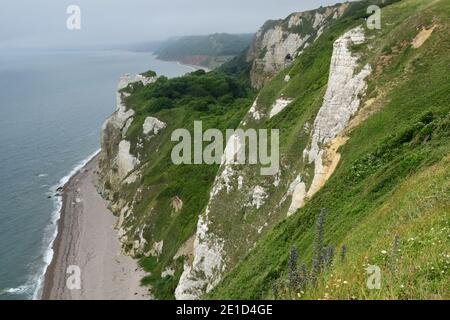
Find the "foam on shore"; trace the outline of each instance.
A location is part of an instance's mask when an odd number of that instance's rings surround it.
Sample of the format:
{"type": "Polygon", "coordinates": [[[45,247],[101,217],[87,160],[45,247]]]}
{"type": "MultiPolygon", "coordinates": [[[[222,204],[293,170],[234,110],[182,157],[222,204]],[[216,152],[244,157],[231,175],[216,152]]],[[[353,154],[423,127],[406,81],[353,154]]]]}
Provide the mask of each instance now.
{"type": "Polygon", "coordinates": [[[76,174],[101,152],[99,149],[82,161],[71,170],[69,174],[65,176],[54,186],[50,188],[51,193],[55,194],[54,201],[54,210],[51,217],[51,222],[45,231],[43,242],[43,251],[42,258],[44,263],[42,269],[37,274],[36,278],[32,281],[34,285],[33,300],[40,299],[42,291],[42,285],[44,281],[46,272],[48,267],[52,261],[54,253],[53,244],[58,234],[58,224],[61,216],[62,200],[62,194],[56,194],[58,189],[63,188],[72,177],[76,174]]]}

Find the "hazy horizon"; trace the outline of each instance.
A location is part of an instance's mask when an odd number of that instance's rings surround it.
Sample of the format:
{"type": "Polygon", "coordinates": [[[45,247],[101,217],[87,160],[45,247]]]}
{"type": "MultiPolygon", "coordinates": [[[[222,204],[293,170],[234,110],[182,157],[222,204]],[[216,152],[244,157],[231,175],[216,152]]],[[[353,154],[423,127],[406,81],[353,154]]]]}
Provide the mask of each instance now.
{"type": "Polygon", "coordinates": [[[119,0],[63,0],[56,2],[52,0],[41,0],[37,3],[30,0],[2,0],[0,15],[0,48],[4,49],[39,48],[80,48],[94,46],[115,46],[164,40],[168,38],[189,35],[200,35],[216,33],[255,33],[266,20],[284,18],[293,12],[309,10],[344,1],[330,0],[281,0],[274,2],[257,0],[216,2],[204,0],[172,0],[168,1],[156,0],[152,1],[136,0],[123,1],[119,0]],[[81,30],[68,30],[65,23],[69,16],[66,12],[69,5],[78,5],[81,10],[81,30]]]}

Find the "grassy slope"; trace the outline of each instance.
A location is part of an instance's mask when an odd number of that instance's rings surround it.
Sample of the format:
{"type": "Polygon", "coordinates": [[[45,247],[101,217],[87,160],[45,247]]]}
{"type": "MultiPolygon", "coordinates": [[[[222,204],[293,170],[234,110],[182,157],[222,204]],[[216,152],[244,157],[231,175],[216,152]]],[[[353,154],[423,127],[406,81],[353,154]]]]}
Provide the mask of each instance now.
{"type": "MultiPolygon", "coordinates": [[[[210,205],[208,217],[210,221],[209,229],[216,235],[226,240],[224,246],[226,254],[227,267],[233,267],[247,253],[262,234],[285,218],[290,198],[286,201],[281,201],[290,184],[298,173],[313,169],[299,157],[308,142],[308,135],[304,129],[305,123],[311,124],[321,105],[323,95],[325,91],[330,63],[333,43],[344,31],[361,23],[361,19],[365,14],[367,5],[353,4],[345,17],[333,23],[326,33],[313,44],[297,59],[295,63],[280,73],[267,85],[259,93],[257,102],[259,111],[267,115],[273,102],[282,95],[295,100],[281,112],[271,119],[266,117],[256,122],[252,117],[246,117],[244,129],[276,128],[280,130],[280,158],[282,170],[279,184],[274,186],[274,176],[262,176],[258,174],[259,165],[234,166],[234,176],[243,176],[245,182],[242,189],[236,188],[219,194],[210,205]],[[264,187],[269,196],[261,208],[245,205],[249,200],[252,189],[256,185],[264,187]],[[284,81],[285,74],[290,74],[292,79],[288,82],[284,81]]],[[[227,69],[229,64],[221,68],[227,69]]]]}
{"type": "MultiPolygon", "coordinates": [[[[370,79],[368,97],[377,99],[382,108],[353,131],[347,144],[341,148],[342,159],[336,171],[323,189],[292,217],[282,222],[260,240],[255,248],[221,283],[208,297],[215,298],[271,298],[270,288],[274,282],[285,278],[288,253],[291,247],[296,248],[302,261],[308,262],[312,256],[313,225],[320,208],[327,209],[326,242],[338,247],[345,243],[349,253],[342,264],[335,262],[329,272],[319,281],[317,289],[310,288],[304,296],[308,298],[323,298],[326,292],[333,298],[448,298],[445,288],[450,286],[445,255],[448,248],[449,195],[448,184],[437,184],[446,181],[444,173],[448,166],[448,160],[443,160],[450,151],[448,94],[450,88],[447,70],[449,65],[448,30],[449,5],[443,1],[406,0],[383,10],[383,27],[381,31],[370,31],[372,50],[354,48],[362,51],[375,70],[381,67],[382,72],[374,72],[370,79]],[[355,273],[355,269],[363,272],[363,259],[383,268],[383,291],[364,291],[365,279],[361,273],[355,273]],[[400,235],[402,252],[394,277],[388,275],[387,266],[379,252],[389,249],[396,233],[400,235]],[[409,45],[421,26],[431,26],[434,22],[439,26],[421,48],[415,50],[409,45]],[[333,284],[331,274],[349,282],[346,290],[335,286],[334,292],[324,288],[333,284]],[[413,245],[407,242],[408,237],[423,239],[423,244],[413,245]],[[435,242],[433,250],[423,246],[435,242]],[[387,216],[391,218],[391,222],[381,219],[387,216]],[[421,210],[410,211],[413,207],[421,210]]],[[[267,106],[276,94],[267,94],[267,106]]]]}

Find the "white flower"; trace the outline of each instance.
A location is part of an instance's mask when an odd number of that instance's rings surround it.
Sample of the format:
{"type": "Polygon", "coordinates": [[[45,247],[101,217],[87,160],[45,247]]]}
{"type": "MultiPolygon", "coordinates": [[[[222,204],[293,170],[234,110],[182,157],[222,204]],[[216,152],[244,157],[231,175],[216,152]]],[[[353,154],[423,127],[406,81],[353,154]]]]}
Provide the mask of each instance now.
{"type": "Polygon", "coordinates": [[[382,250],[381,253],[383,254],[387,254],[387,251],[386,250],[382,250]]]}

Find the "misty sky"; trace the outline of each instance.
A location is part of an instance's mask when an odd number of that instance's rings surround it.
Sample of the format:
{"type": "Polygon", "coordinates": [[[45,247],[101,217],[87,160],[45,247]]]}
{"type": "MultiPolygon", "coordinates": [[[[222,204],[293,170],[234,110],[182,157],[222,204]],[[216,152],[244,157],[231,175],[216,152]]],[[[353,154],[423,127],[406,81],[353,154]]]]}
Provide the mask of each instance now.
{"type": "Polygon", "coordinates": [[[339,0],[190,0],[1,0],[0,5],[0,47],[6,48],[13,47],[25,48],[32,47],[75,47],[95,45],[115,45],[165,39],[172,36],[215,33],[216,32],[239,33],[254,33],[266,20],[283,18],[295,11],[302,11],[336,3],[339,0]],[[66,10],[69,5],[78,5],[81,9],[81,30],[71,31],[66,28],[67,17],[66,10]]]}

